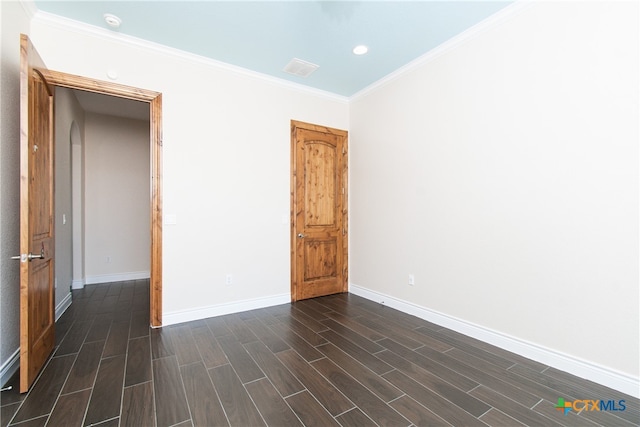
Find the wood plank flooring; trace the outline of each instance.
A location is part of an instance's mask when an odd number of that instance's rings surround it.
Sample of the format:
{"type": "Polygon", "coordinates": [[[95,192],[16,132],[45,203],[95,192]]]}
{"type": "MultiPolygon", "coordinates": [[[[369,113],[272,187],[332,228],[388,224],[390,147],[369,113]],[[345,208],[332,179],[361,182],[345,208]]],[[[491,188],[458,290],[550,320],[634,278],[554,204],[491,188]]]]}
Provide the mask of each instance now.
{"type": "Polygon", "coordinates": [[[155,329],[148,328],[148,280],[88,286],[73,293],[73,303],[56,324],[57,348],[29,394],[19,395],[17,375],[10,382],[15,388],[1,394],[0,427],[11,426],[228,426],[476,426],[632,426],[640,424],[640,400],[543,365],[409,315],[350,294],[341,294],[155,329]],[[590,411],[562,413],[555,408],[558,398],[625,401],[625,411],[590,411]]]}

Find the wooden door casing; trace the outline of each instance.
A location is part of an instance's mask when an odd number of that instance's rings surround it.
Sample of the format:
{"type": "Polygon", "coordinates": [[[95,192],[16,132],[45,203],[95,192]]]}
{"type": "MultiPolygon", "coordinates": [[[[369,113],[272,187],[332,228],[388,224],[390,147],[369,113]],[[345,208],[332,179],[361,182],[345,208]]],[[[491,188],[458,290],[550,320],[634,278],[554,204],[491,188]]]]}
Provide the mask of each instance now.
{"type": "Polygon", "coordinates": [[[44,74],[48,82],[53,86],[86,91],[149,103],[150,115],[150,125],[151,183],[150,220],[151,260],[150,283],[150,324],[153,328],[162,326],[162,260],[163,256],[162,247],[162,112],[162,93],[129,86],[51,70],[45,70],[44,74]]]}
{"type": "Polygon", "coordinates": [[[295,121],[291,121],[292,168],[291,185],[291,264],[292,268],[291,287],[291,297],[293,301],[348,291],[347,179],[348,156],[346,131],[295,121]]]}
{"type": "Polygon", "coordinates": [[[20,77],[20,151],[20,254],[20,392],[26,392],[34,381],[55,346],[54,241],[54,150],[53,123],[53,91],[42,74],[46,67],[28,38],[23,35],[20,41],[21,62],[20,77]]]}

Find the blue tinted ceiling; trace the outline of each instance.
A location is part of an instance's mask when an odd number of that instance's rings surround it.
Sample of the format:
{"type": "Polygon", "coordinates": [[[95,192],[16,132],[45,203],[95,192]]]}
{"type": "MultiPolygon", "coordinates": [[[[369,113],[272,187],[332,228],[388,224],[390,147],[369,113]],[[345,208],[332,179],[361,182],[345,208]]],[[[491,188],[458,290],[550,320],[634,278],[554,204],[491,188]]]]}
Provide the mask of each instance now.
{"type": "Polygon", "coordinates": [[[36,0],[35,4],[40,10],[103,28],[108,28],[103,18],[104,13],[116,14],[122,21],[119,32],[265,74],[344,96],[352,95],[509,5],[507,1],[185,1],[72,1],[36,0]],[[306,78],[287,74],[282,69],[294,57],[319,65],[319,69],[306,78]],[[353,55],[352,48],[359,44],[368,45],[369,52],[362,56],[353,55]]]}

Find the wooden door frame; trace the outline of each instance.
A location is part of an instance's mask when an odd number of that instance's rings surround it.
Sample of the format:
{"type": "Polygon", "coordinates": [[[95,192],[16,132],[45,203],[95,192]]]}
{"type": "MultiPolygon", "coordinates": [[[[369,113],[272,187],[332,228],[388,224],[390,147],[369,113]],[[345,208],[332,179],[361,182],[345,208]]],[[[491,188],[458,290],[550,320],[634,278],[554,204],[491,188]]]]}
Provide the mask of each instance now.
{"type": "Polygon", "coordinates": [[[348,131],[328,127],[295,120],[291,120],[290,125],[291,150],[290,189],[290,242],[291,282],[290,287],[291,301],[295,302],[298,298],[297,268],[296,257],[298,256],[296,246],[297,234],[297,214],[299,207],[297,202],[298,190],[297,174],[296,151],[296,129],[304,129],[319,132],[339,135],[343,137],[343,167],[341,172],[342,183],[344,190],[342,204],[342,213],[341,224],[343,235],[342,241],[343,261],[343,265],[338,267],[343,270],[342,277],[343,281],[342,288],[342,292],[348,292],[349,269],[348,246],[349,235],[348,218],[348,168],[349,164],[348,157],[349,152],[348,147],[348,131]]]}
{"type": "Polygon", "coordinates": [[[150,324],[153,328],[162,326],[162,93],[133,87],[50,70],[41,70],[49,85],[86,91],[149,103],[150,113],[150,147],[151,167],[150,234],[151,240],[150,275],[150,324]]]}

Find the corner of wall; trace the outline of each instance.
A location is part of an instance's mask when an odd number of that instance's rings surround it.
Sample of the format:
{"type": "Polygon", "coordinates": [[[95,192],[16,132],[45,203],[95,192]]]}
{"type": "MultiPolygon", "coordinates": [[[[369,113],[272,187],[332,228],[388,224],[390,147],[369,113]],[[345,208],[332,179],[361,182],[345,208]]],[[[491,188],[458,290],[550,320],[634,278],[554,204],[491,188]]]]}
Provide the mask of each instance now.
{"type": "Polygon", "coordinates": [[[609,368],[529,342],[493,330],[470,322],[465,321],[389,295],[368,289],[351,283],[349,292],[367,299],[390,307],[460,333],[493,345],[503,349],[544,364],[603,385],[640,399],[640,378],[633,377],[609,368]]]}

